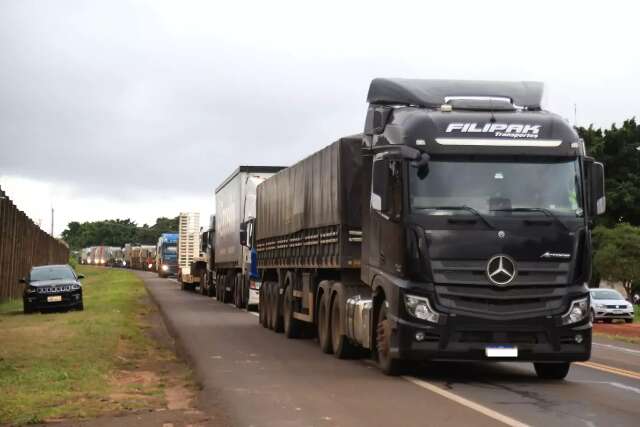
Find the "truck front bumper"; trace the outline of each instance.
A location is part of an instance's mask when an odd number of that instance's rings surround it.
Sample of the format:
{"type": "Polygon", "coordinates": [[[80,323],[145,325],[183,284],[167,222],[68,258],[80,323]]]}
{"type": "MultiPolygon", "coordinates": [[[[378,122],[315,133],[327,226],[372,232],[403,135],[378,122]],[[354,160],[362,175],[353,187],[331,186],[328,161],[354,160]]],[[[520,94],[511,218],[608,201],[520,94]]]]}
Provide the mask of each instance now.
{"type": "Polygon", "coordinates": [[[539,318],[505,322],[458,316],[442,318],[439,325],[414,322],[396,318],[391,350],[392,357],[413,360],[502,361],[561,361],[565,362],[584,361],[590,359],[592,335],[591,325],[588,321],[575,325],[557,326],[558,319],[550,318],[539,318]],[[487,348],[506,346],[517,349],[518,357],[487,357],[487,348]]]}

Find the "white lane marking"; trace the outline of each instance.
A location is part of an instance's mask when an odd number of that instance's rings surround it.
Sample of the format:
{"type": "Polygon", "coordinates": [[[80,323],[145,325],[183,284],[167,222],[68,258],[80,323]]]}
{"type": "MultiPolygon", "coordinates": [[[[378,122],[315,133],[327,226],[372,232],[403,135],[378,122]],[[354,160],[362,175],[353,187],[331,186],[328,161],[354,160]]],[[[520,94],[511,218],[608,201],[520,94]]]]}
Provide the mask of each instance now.
{"type": "Polygon", "coordinates": [[[469,408],[504,424],[514,427],[528,427],[528,425],[508,416],[502,414],[482,405],[462,397],[435,385],[414,377],[406,376],[401,377],[416,385],[469,408]]]}
{"type": "Polygon", "coordinates": [[[620,383],[615,382],[601,381],[575,380],[571,382],[575,382],[577,383],[598,384],[605,384],[614,387],[640,394],[640,389],[635,387],[620,383]]]}
{"type": "Polygon", "coordinates": [[[635,354],[640,354],[640,350],[636,350],[623,347],[615,346],[616,345],[598,343],[594,342],[592,345],[600,347],[602,347],[614,350],[624,352],[635,354]]]}

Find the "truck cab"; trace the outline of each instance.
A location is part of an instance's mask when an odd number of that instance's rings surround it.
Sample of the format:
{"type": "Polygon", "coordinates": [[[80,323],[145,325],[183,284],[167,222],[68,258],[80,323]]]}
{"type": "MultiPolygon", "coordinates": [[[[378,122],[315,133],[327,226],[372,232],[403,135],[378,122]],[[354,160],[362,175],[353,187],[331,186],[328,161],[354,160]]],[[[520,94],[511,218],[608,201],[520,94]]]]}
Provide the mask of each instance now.
{"type": "Polygon", "coordinates": [[[393,370],[393,364],[402,359],[477,360],[530,360],[541,376],[565,376],[570,362],[589,359],[591,347],[591,325],[588,314],[589,296],[587,285],[591,269],[591,228],[596,216],[605,210],[603,166],[586,155],[584,144],[570,125],[559,116],[541,109],[542,85],[536,82],[488,82],[439,80],[375,79],[371,84],[368,97],[369,106],[364,135],[364,170],[371,173],[365,181],[368,209],[364,208],[361,281],[371,284],[374,300],[385,300],[385,319],[381,326],[378,307],[373,328],[382,329],[382,341],[375,346],[384,369],[393,370]]]}

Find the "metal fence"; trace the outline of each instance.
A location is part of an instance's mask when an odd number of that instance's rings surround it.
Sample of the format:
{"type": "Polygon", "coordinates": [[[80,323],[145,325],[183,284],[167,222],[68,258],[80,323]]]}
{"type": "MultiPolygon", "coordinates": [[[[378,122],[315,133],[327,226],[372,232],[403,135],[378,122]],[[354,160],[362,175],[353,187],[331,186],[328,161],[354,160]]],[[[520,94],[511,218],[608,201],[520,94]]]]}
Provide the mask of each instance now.
{"type": "Polygon", "coordinates": [[[21,297],[22,285],[17,281],[28,274],[32,266],[61,263],[67,264],[69,256],[69,248],[65,243],[51,236],[45,232],[22,212],[12,202],[0,188],[0,300],[21,297]]]}

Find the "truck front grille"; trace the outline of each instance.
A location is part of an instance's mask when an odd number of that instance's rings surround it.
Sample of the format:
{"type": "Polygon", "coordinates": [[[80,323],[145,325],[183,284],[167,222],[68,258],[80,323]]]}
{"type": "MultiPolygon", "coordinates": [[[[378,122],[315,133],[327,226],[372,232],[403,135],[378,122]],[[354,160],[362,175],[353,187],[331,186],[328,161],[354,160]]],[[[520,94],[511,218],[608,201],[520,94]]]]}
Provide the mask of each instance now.
{"type": "Polygon", "coordinates": [[[72,286],[70,285],[66,285],[62,286],[44,287],[38,288],[38,293],[42,294],[59,293],[64,292],[68,292],[72,290],[72,286]]]}
{"type": "Polygon", "coordinates": [[[562,309],[569,279],[569,262],[517,262],[518,275],[510,284],[500,287],[490,283],[485,273],[486,261],[464,260],[466,261],[432,261],[431,265],[439,304],[454,311],[470,313],[493,318],[512,317],[529,317],[548,314],[562,309]]]}
{"type": "MultiPolygon", "coordinates": [[[[431,261],[431,267],[435,283],[448,284],[477,285],[491,285],[486,276],[487,260],[466,260],[462,261],[454,260],[447,260],[445,261],[431,261]]],[[[554,262],[544,261],[542,262],[517,262],[517,276],[509,286],[524,285],[564,285],[568,284],[570,262],[554,262]]]]}

